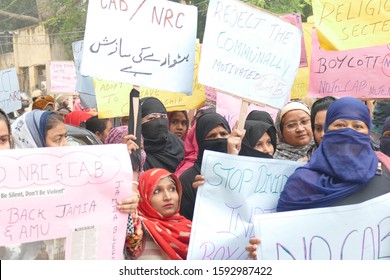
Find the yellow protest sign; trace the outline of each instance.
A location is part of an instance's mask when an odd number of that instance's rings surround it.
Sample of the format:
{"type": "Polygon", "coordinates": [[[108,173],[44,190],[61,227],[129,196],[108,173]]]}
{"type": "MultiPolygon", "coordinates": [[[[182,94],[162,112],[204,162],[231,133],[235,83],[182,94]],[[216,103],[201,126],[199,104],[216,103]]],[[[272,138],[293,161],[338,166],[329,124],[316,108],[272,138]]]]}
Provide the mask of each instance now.
{"type": "MultiPolygon", "coordinates": [[[[99,118],[107,118],[129,116],[129,95],[133,85],[122,83],[117,83],[98,79],[94,79],[94,84],[99,118]]],[[[202,107],[206,100],[206,95],[204,86],[198,83],[198,70],[200,59],[200,45],[198,42],[196,46],[194,73],[194,79],[192,95],[187,95],[183,93],[177,93],[147,88],[140,88],[140,97],[156,97],[166,106],[167,111],[184,110],[189,110],[202,107]]]]}
{"type": "Polygon", "coordinates": [[[314,18],[321,46],[324,50],[343,50],[367,47],[372,46],[381,45],[389,43],[390,33],[390,0],[346,0],[342,1],[338,0],[313,0],[312,3],[314,18]]]}
{"type": "Polygon", "coordinates": [[[312,23],[303,22],[302,25],[304,39],[306,51],[308,66],[299,68],[293,85],[290,94],[290,99],[301,99],[308,95],[309,85],[310,64],[311,54],[312,33],[312,29],[315,25],[312,23]]]}

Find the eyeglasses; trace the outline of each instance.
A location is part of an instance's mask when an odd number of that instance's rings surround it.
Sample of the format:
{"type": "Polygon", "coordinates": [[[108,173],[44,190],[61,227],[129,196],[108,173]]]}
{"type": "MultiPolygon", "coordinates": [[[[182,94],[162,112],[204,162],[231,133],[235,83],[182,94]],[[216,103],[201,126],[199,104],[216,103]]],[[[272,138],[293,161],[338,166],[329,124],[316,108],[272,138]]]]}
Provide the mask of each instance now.
{"type": "Polygon", "coordinates": [[[167,119],[167,114],[159,113],[153,113],[148,115],[143,118],[142,117],[141,124],[142,124],[146,123],[154,119],[163,118],[167,119]]]}
{"type": "Polygon", "coordinates": [[[295,122],[291,122],[284,125],[287,131],[292,131],[297,129],[299,125],[306,127],[306,126],[310,125],[311,121],[310,118],[308,118],[295,122]]]}

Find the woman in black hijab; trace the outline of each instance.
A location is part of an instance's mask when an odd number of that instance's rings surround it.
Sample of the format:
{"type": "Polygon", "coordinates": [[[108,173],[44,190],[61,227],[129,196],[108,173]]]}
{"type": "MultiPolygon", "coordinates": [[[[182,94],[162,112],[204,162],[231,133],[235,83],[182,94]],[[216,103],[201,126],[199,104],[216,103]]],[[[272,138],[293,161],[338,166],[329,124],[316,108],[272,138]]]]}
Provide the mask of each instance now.
{"type": "Polygon", "coordinates": [[[193,188],[192,185],[195,180],[195,176],[201,174],[201,165],[204,151],[207,150],[228,153],[228,138],[231,132],[231,130],[227,121],[224,117],[217,113],[208,113],[199,117],[196,123],[196,138],[198,145],[198,156],[193,166],[183,172],[179,178],[183,188],[183,192],[180,209],[180,214],[186,217],[188,219],[192,221],[195,204],[197,189],[193,188]]]}
{"type": "Polygon", "coordinates": [[[142,135],[143,137],[144,149],[146,153],[146,161],[144,165],[144,169],[145,171],[152,168],[163,168],[172,173],[176,170],[177,167],[184,157],[184,145],[182,140],[176,135],[170,132],[169,131],[167,113],[165,107],[159,99],[152,97],[148,97],[140,99],[141,113],[142,135]]]}
{"type": "Polygon", "coordinates": [[[242,142],[241,149],[239,155],[254,157],[263,158],[272,158],[276,150],[277,140],[276,133],[276,129],[274,125],[265,120],[246,120],[244,128],[246,132],[242,142]]]}

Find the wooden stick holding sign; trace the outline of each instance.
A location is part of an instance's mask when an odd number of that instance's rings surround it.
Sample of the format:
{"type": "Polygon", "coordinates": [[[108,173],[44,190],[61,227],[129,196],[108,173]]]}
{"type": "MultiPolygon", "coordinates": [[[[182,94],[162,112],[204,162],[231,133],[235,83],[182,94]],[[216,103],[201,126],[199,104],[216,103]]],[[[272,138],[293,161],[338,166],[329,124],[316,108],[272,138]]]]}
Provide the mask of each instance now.
{"type": "Polygon", "coordinates": [[[240,112],[238,121],[237,125],[237,129],[241,131],[243,131],[244,130],[245,122],[249,105],[249,102],[242,100],[240,112]]]}

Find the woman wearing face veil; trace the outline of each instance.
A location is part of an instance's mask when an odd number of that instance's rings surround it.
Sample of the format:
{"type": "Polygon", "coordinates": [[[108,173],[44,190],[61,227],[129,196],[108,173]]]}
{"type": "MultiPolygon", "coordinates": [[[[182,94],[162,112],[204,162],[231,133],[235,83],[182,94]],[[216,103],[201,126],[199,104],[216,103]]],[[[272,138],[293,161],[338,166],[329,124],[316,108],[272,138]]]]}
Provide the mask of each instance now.
{"type": "Polygon", "coordinates": [[[277,211],[285,211],[323,207],[358,203],[375,197],[390,191],[389,169],[384,164],[378,175],[378,158],[371,145],[369,134],[371,124],[369,108],[357,99],[352,97],[345,97],[334,101],[327,111],[325,123],[325,134],[318,148],[313,154],[309,163],[299,168],[289,177],[279,199],[277,211]]]}
{"type": "Polygon", "coordinates": [[[224,117],[217,113],[209,113],[201,116],[197,121],[195,130],[196,140],[198,144],[198,155],[193,166],[183,172],[179,179],[180,179],[183,189],[183,195],[180,209],[180,213],[188,219],[192,221],[195,204],[195,201],[197,190],[192,187],[192,185],[195,180],[195,176],[201,174],[201,165],[204,151],[207,150],[228,153],[227,143],[227,139],[231,131],[228,123],[224,117]]]}
{"type": "Polygon", "coordinates": [[[182,140],[176,135],[170,132],[169,133],[167,112],[161,101],[153,97],[148,97],[140,100],[141,112],[142,135],[144,142],[144,149],[146,153],[146,161],[144,165],[144,169],[145,171],[152,168],[163,168],[172,173],[176,170],[177,167],[184,157],[184,145],[182,140]]]}

